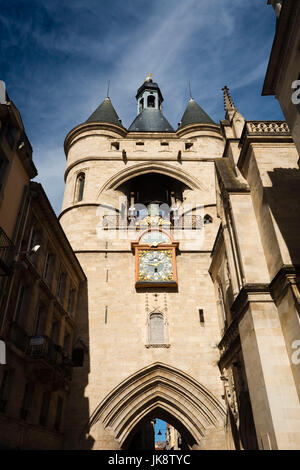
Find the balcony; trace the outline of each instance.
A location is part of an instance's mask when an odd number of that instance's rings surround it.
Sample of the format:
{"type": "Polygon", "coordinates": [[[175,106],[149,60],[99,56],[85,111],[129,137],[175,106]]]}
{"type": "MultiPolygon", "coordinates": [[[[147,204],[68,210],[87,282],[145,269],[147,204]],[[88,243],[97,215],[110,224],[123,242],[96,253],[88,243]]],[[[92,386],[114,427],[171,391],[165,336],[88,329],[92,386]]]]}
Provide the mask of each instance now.
{"type": "Polygon", "coordinates": [[[98,226],[103,230],[127,230],[142,231],[150,227],[174,230],[184,229],[193,230],[202,229],[204,224],[208,223],[207,219],[203,218],[199,215],[185,215],[174,218],[173,216],[169,218],[163,218],[160,216],[147,216],[143,218],[135,217],[122,217],[118,214],[114,215],[103,215],[102,223],[98,226]]]}
{"type": "Polygon", "coordinates": [[[1,227],[0,228],[0,276],[6,276],[10,274],[12,270],[13,259],[14,253],[14,246],[12,242],[8,237],[1,227]]]}
{"type": "Polygon", "coordinates": [[[34,336],[29,338],[29,342],[26,353],[27,357],[26,372],[27,377],[34,382],[39,382],[46,386],[49,390],[53,391],[61,389],[68,389],[72,376],[72,363],[64,354],[61,347],[53,343],[53,342],[48,336],[34,336]]]}

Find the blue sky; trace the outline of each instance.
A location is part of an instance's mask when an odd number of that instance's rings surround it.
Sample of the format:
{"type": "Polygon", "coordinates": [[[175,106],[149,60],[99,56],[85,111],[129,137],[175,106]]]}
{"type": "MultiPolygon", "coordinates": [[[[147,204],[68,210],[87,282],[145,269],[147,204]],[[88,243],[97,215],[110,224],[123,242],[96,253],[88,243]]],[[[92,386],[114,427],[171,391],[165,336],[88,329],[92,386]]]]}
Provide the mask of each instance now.
{"type": "Polygon", "coordinates": [[[167,423],[157,418],[156,417],[155,430],[155,442],[162,441],[160,442],[165,442],[166,438],[166,431],[167,423]],[[159,430],[161,433],[161,435],[158,435],[159,430]]]}
{"type": "Polygon", "coordinates": [[[189,97],[188,84],[190,80],[194,98],[216,122],[224,118],[223,101],[221,89],[225,83],[230,89],[236,105],[247,119],[284,119],[275,97],[262,97],[261,92],[275,29],[275,15],[272,7],[267,5],[267,0],[145,0],[47,0],[0,0],[0,78],[5,81],[9,95],[21,112],[27,134],[33,146],[35,163],[39,173],[37,180],[41,181],[56,212],[60,211],[64,187],[63,177],[65,165],[63,142],[68,131],[86,119],[106,96],[107,83],[110,79],[110,97],[124,125],[129,127],[136,114],[135,92],[149,72],[159,84],[165,99],[163,110],[166,117],[175,128],[180,121],[189,97]]]}

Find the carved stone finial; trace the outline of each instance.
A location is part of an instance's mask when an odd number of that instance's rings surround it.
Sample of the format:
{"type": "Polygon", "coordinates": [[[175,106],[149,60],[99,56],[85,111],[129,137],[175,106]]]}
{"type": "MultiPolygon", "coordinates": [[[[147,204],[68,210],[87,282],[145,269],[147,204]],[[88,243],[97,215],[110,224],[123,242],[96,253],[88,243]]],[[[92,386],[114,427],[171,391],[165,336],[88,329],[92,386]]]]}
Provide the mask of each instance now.
{"type": "Polygon", "coordinates": [[[225,85],[222,89],[224,96],[224,107],[225,111],[229,111],[232,110],[237,109],[231,97],[229,92],[229,88],[225,85]]]}

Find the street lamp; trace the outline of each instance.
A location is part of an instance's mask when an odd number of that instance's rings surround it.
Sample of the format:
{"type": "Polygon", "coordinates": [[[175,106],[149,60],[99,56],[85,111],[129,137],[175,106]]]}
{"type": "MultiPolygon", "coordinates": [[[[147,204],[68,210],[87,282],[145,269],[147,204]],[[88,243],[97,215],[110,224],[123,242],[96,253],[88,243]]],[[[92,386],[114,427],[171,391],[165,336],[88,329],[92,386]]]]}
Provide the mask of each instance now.
{"type": "Polygon", "coordinates": [[[16,256],[21,254],[25,254],[30,255],[35,253],[39,250],[40,246],[41,245],[36,245],[29,250],[21,251],[16,253],[16,256]]]}
{"type": "Polygon", "coordinates": [[[19,261],[18,258],[18,256],[23,254],[24,255],[28,255],[30,256],[34,254],[39,250],[40,246],[41,245],[36,245],[29,250],[18,251],[20,252],[15,253],[14,259],[14,263],[13,265],[15,269],[26,268],[27,270],[27,267],[25,263],[24,262],[24,258],[22,261],[22,257],[19,261]]]}

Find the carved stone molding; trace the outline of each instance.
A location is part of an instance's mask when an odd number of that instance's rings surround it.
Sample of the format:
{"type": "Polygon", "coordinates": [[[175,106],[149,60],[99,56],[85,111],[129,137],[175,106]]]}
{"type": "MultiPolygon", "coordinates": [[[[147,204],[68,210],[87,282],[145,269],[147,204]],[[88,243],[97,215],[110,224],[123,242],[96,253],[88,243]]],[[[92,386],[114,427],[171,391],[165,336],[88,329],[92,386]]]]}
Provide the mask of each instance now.
{"type": "Polygon", "coordinates": [[[290,131],[287,123],[283,121],[248,121],[246,125],[247,125],[247,130],[251,132],[252,133],[283,133],[290,134],[290,131]]]}
{"type": "Polygon", "coordinates": [[[270,284],[270,291],[273,298],[276,304],[280,303],[282,298],[286,293],[289,288],[290,288],[296,304],[300,305],[300,284],[299,280],[300,272],[300,265],[283,265],[277,273],[273,279],[270,284]]]}
{"type": "Polygon", "coordinates": [[[240,291],[231,307],[232,321],[226,329],[222,338],[218,345],[221,355],[219,365],[225,362],[225,357],[229,355],[232,349],[240,342],[239,337],[239,324],[245,313],[250,302],[258,302],[262,299],[266,301],[265,297],[266,295],[270,298],[269,301],[272,302],[270,297],[269,284],[246,284],[240,291]]]}
{"type": "Polygon", "coordinates": [[[260,143],[277,143],[281,142],[286,143],[293,143],[292,137],[288,126],[285,121],[246,121],[239,144],[241,151],[237,165],[242,174],[245,166],[250,157],[250,153],[248,151],[250,144],[259,142],[260,143]]]}

